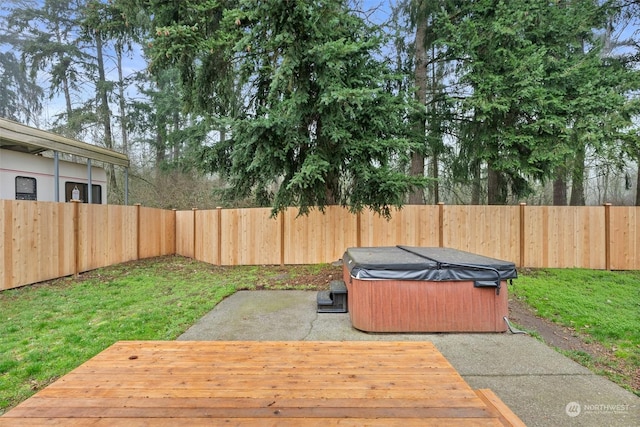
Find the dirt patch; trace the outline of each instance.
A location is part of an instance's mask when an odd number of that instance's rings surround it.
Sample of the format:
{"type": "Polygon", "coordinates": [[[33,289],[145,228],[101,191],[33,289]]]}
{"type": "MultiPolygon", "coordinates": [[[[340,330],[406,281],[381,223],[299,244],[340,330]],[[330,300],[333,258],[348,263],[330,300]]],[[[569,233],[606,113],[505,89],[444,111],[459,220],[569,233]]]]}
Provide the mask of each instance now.
{"type": "Polygon", "coordinates": [[[563,350],[576,351],[582,351],[594,357],[598,357],[606,351],[604,347],[596,343],[587,344],[575,331],[552,322],[546,319],[537,316],[533,310],[524,303],[516,299],[509,299],[509,320],[530,332],[535,332],[549,345],[563,350]]]}
{"type": "Polygon", "coordinates": [[[633,390],[636,394],[640,394],[640,370],[616,356],[614,351],[592,340],[587,336],[579,333],[573,328],[563,326],[537,316],[535,312],[531,307],[515,298],[510,298],[509,303],[509,318],[511,322],[516,324],[527,331],[534,333],[538,336],[548,345],[562,351],[569,352],[569,356],[576,361],[597,372],[604,374],[621,385],[625,385],[633,390]]]}
{"type": "Polygon", "coordinates": [[[256,280],[255,287],[249,287],[246,289],[265,290],[294,289],[301,290],[325,290],[330,288],[330,281],[342,279],[342,273],[341,268],[329,265],[324,265],[319,268],[310,268],[315,272],[309,272],[309,266],[268,266],[268,274],[263,275],[256,280]]]}

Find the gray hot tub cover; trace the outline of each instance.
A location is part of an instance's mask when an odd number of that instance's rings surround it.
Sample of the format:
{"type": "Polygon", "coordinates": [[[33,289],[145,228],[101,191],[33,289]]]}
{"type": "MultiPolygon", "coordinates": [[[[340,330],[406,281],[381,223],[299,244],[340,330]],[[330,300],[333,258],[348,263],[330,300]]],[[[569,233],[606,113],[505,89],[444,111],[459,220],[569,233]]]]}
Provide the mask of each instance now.
{"type": "Polygon", "coordinates": [[[426,247],[394,246],[396,247],[380,247],[348,248],[342,258],[352,277],[365,280],[409,280],[432,281],[498,281],[517,278],[515,263],[491,258],[450,248],[426,247]]]}

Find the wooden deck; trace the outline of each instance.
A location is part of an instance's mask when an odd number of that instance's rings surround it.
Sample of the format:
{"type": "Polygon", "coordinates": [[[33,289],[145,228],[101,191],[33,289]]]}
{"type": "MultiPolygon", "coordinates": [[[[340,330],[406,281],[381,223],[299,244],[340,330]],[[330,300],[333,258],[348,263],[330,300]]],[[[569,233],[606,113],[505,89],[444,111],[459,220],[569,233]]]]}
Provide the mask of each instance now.
{"type": "Polygon", "coordinates": [[[524,424],[489,390],[472,390],[432,343],[424,342],[322,342],[304,341],[282,342],[182,342],[135,341],[117,343],[0,417],[0,426],[64,425],[123,426],[145,425],[162,426],[188,425],[283,426],[429,426],[495,426],[524,424]]]}

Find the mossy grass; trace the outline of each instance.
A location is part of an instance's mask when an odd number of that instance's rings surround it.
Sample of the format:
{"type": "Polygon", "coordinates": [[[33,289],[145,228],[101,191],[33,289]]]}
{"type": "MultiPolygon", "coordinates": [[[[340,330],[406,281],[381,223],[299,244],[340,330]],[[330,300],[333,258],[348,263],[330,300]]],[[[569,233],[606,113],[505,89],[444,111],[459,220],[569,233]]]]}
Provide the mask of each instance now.
{"type": "MultiPolygon", "coordinates": [[[[597,371],[622,385],[629,387],[619,372],[640,372],[640,271],[598,271],[582,269],[542,269],[525,271],[510,290],[516,297],[534,309],[538,315],[566,327],[574,329],[584,341],[600,343],[614,355],[614,359],[596,360],[582,352],[566,354],[580,363],[597,371]]],[[[631,389],[638,395],[638,389],[631,389]]]]}

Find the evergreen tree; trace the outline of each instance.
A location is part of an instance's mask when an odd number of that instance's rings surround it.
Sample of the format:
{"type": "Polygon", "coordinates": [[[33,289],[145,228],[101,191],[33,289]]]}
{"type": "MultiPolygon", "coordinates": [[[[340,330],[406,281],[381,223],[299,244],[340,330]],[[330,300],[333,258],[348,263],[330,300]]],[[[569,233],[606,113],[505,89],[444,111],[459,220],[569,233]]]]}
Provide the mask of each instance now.
{"type": "Polygon", "coordinates": [[[483,0],[477,2],[449,3],[450,9],[443,9],[439,14],[440,38],[438,42],[457,63],[457,81],[461,87],[456,95],[459,99],[459,132],[460,154],[456,167],[460,174],[476,171],[479,164],[487,164],[488,199],[489,204],[506,203],[510,195],[521,197],[529,193],[532,182],[548,180],[568,158],[579,158],[586,145],[606,140],[616,126],[602,126],[602,121],[612,117],[624,100],[619,82],[622,75],[603,60],[592,30],[605,26],[607,10],[590,0],[579,0],[550,3],[542,1],[505,1],[483,0]]]}
{"type": "Polygon", "coordinates": [[[64,125],[58,130],[69,137],[76,137],[81,128],[77,112],[72,99],[74,94],[81,94],[83,78],[80,64],[86,61],[87,57],[78,44],[78,27],[77,14],[82,5],[78,1],[46,0],[41,4],[13,8],[8,17],[8,26],[12,31],[23,34],[23,41],[19,47],[23,62],[30,73],[31,78],[35,79],[39,72],[43,72],[49,75],[49,95],[50,99],[61,93],[65,102],[64,125]]]}
{"type": "Polygon", "coordinates": [[[42,108],[41,100],[43,96],[43,90],[37,84],[34,78],[26,74],[21,66],[20,61],[12,51],[0,52],[0,117],[27,123],[35,123],[42,108]]]}
{"type": "Polygon", "coordinates": [[[200,31],[198,16],[222,16],[221,10],[197,10],[185,4],[173,12],[178,24],[157,29],[155,61],[167,62],[165,58],[183,66],[187,83],[194,92],[200,89],[191,85],[202,75],[220,73],[216,86],[209,85],[204,96],[225,98],[229,78],[236,78],[246,100],[245,110],[232,119],[231,139],[217,144],[207,153],[208,163],[230,181],[229,194],[238,199],[253,194],[265,204],[272,204],[274,213],[296,205],[303,215],[315,206],[322,210],[326,205],[340,204],[358,211],[366,206],[385,216],[390,215],[391,206],[402,206],[406,196],[414,187],[424,185],[423,179],[406,176],[397,166],[414,147],[407,134],[407,117],[412,108],[408,100],[391,92],[392,80],[385,65],[372,56],[381,44],[381,38],[359,18],[349,13],[344,1],[334,0],[320,3],[279,1],[262,2],[240,1],[237,8],[225,11],[214,32],[200,31]],[[191,25],[185,26],[182,13],[195,11],[200,15],[188,15],[191,25]],[[214,62],[208,55],[213,53],[216,57],[214,62]]]}

